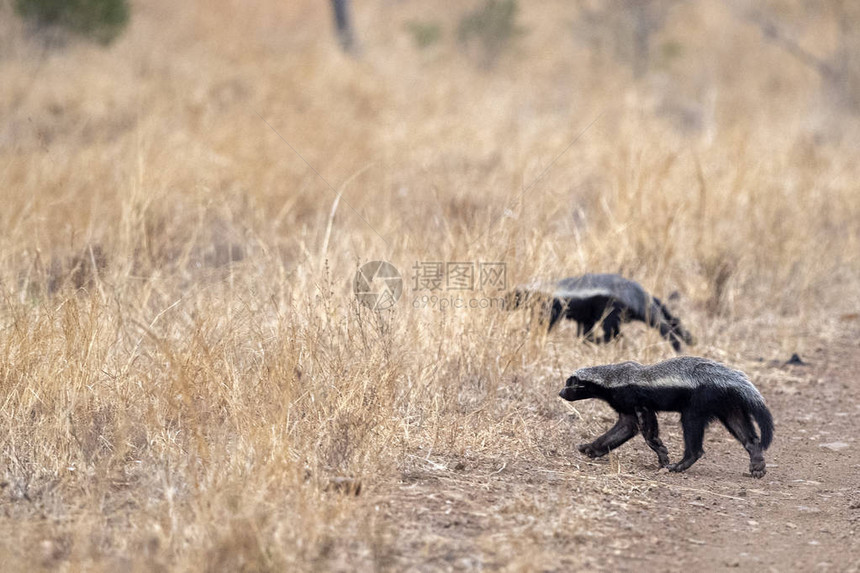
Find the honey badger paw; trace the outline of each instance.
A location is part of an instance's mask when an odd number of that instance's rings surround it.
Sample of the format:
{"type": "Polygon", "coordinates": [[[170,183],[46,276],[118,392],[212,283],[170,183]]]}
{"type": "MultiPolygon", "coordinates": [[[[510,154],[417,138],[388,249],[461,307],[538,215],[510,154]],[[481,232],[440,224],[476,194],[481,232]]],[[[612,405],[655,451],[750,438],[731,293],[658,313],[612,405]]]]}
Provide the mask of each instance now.
{"type": "Polygon", "coordinates": [[[695,463],[699,459],[704,456],[703,450],[691,455],[687,454],[677,463],[666,466],[669,472],[683,472],[695,463]]]}
{"type": "Polygon", "coordinates": [[[762,478],[766,473],[766,469],[765,464],[763,461],[759,464],[750,464],[750,476],[754,478],[762,478]]]}
{"type": "Polygon", "coordinates": [[[600,457],[606,454],[608,452],[598,450],[590,443],[583,444],[578,444],[577,448],[580,452],[586,455],[591,458],[595,458],[600,457]]]}
{"type": "Polygon", "coordinates": [[[698,458],[686,458],[676,463],[667,465],[666,467],[669,472],[682,472],[686,470],[695,463],[698,458]]]}

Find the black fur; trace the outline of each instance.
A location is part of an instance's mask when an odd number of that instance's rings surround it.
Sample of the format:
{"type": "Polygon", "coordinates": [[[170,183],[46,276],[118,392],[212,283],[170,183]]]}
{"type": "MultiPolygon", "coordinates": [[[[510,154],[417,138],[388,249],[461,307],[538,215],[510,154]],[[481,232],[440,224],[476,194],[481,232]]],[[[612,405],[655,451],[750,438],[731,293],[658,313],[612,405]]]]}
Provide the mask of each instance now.
{"type": "Polygon", "coordinates": [[[596,398],[606,401],[619,415],[619,420],[610,430],[590,443],[578,445],[578,449],[590,457],[599,457],[618,447],[641,431],[648,446],[657,453],[660,466],[675,472],[685,471],[704,454],[702,445],[705,428],[713,419],[719,420],[746,449],[750,458],[750,475],[759,478],[765,475],[766,469],[763,453],[770,445],[773,435],[773,419],[760,394],[743,374],[712,361],[693,357],[671,359],[650,367],[631,362],[579,370],[568,379],[559,396],[568,401],[596,398]],[[682,461],[671,465],[666,448],[660,439],[656,414],[659,410],[680,412],[685,445],[682,461]],[[761,439],[756,433],[753,420],[757,423],[761,432],[761,439]]]}
{"type": "Polygon", "coordinates": [[[603,342],[607,342],[619,335],[621,323],[638,320],[658,329],[663,337],[670,341],[676,351],[681,351],[682,343],[693,344],[693,338],[683,327],[679,319],[671,314],[662,301],[646,292],[638,283],[614,274],[587,274],[582,276],[563,279],[552,285],[534,285],[518,287],[513,294],[512,306],[516,307],[537,296],[543,298],[548,316],[549,331],[563,318],[576,321],[578,334],[586,336],[589,340],[600,341],[594,332],[599,324],[603,331],[603,342]]]}

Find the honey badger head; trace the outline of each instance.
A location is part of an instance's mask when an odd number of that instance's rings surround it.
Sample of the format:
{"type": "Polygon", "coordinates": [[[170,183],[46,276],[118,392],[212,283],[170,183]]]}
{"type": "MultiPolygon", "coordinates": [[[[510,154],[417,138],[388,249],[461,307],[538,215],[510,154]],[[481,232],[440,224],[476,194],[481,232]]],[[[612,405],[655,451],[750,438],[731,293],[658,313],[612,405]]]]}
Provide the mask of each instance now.
{"type": "Polygon", "coordinates": [[[635,362],[629,361],[618,364],[592,367],[578,369],[566,382],[565,386],[558,395],[562,398],[569,401],[573,401],[591,398],[605,398],[608,392],[615,386],[628,382],[636,371],[643,367],[635,362]]]}
{"type": "Polygon", "coordinates": [[[504,301],[504,308],[510,310],[537,304],[544,304],[552,300],[553,285],[549,285],[539,282],[535,282],[528,284],[519,286],[506,294],[504,301]]]}
{"type": "Polygon", "coordinates": [[[560,397],[568,401],[576,401],[595,397],[594,387],[594,383],[580,378],[574,375],[567,379],[565,386],[559,393],[560,397]]]}
{"type": "Polygon", "coordinates": [[[524,289],[517,288],[517,289],[507,293],[504,300],[504,308],[509,310],[518,308],[524,304],[530,297],[530,292],[524,289]]]}

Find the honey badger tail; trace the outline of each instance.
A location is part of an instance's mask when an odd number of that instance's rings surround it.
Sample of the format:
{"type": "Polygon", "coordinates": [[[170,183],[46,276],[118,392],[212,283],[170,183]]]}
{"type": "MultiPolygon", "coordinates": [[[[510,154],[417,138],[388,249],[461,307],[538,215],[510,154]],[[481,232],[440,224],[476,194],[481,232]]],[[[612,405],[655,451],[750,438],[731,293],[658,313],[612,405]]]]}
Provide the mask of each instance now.
{"type": "Polygon", "coordinates": [[[665,304],[658,297],[651,297],[654,303],[663,315],[666,320],[660,322],[659,327],[663,336],[672,341],[677,351],[681,343],[677,342],[680,340],[689,345],[693,345],[695,341],[691,334],[681,325],[681,321],[671,313],[665,304]]]}
{"type": "Polygon", "coordinates": [[[750,407],[750,413],[758,425],[761,433],[760,444],[763,449],[767,449],[772,442],[774,427],[773,419],[771,414],[764,404],[752,404],[750,407]]]}

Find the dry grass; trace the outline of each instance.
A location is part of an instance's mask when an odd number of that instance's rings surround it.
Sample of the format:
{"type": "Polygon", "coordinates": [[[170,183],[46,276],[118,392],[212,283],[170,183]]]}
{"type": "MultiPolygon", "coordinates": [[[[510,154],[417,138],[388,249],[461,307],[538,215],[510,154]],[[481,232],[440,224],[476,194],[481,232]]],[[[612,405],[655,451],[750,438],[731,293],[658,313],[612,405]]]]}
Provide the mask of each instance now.
{"type": "MultiPolygon", "coordinates": [[[[358,262],[387,258],[408,275],[415,261],[505,261],[509,283],[591,271],[622,272],[659,294],[680,293],[679,312],[700,342],[695,352],[743,366],[759,357],[785,357],[835,333],[838,315],[860,306],[860,171],[855,130],[825,131],[817,77],[711,1],[678,8],[661,34],[685,47],[683,54],[635,85],[623,65],[595,58],[573,37],[568,3],[521,4],[525,36],[488,71],[463,55],[453,38],[460,3],[359,2],[360,60],[339,55],[329,31],[327,3],[304,1],[243,3],[226,0],[181,6],[161,0],[136,3],[129,31],[108,51],[73,41],[61,49],[44,49],[2,9],[0,164],[0,382],[2,393],[0,552],[5,566],[16,569],[253,570],[384,568],[439,563],[516,569],[584,564],[578,543],[606,525],[589,499],[616,483],[577,480],[573,442],[602,424],[600,406],[588,406],[574,425],[554,396],[565,374],[580,365],[632,358],[650,362],[673,354],[656,333],[630,326],[621,342],[598,348],[572,341],[571,329],[548,336],[525,329],[527,316],[490,310],[413,309],[411,284],[394,311],[374,314],[356,303],[349,288],[358,262]],[[433,475],[473,510],[474,536],[447,542],[426,532],[439,509],[425,483],[413,492],[430,513],[412,512],[407,486],[414,475],[433,475]],[[541,485],[516,489],[525,468],[569,481],[578,503],[540,496],[541,485]],[[407,22],[433,17],[450,33],[436,45],[420,51],[411,44],[407,22]],[[347,476],[362,494],[346,495],[334,480],[347,476]],[[458,480],[457,467],[471,467],[481,479],[458,480]],[[322,177],[317,176],[281,139],[282,135],[322,177]],[[322,178],[344,195],[340,204],[322,178]]],[[[826,24],[815,21],[808,41],[826,51],[826,24]]]]}

